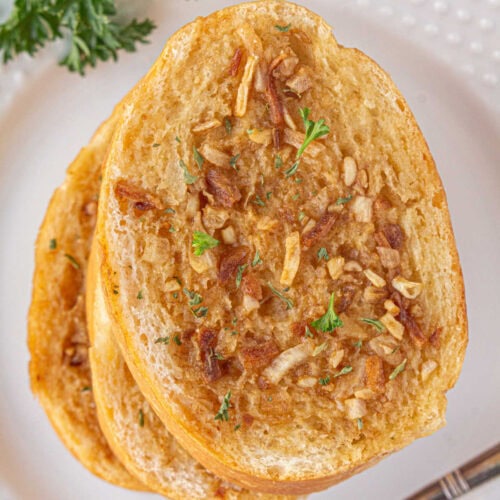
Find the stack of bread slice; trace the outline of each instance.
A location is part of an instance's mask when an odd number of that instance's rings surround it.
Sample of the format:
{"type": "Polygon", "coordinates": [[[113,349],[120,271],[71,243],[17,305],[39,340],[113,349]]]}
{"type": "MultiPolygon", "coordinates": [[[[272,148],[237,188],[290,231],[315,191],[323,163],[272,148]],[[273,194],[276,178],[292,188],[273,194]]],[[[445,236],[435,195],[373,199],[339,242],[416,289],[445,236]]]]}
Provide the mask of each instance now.
{"type": "Polygon", "coordinates": [[[320,491],[356,473],[445,424],[446,392],[457,380],[465,352],[467,333],[463,283],[444,192],[428,147],[405,101],[387,74],[363,53],[339,46],[324,20],[300,6],[277,0],[240,4],[199,19],[178,31],[167,43],[158,60],[81,151],[51,200],[37,240],[33,298],[29,316],[30,375],[33,389],[65,444],[88,469],[114,484],[176,498],[272,498],[320,491]]]}

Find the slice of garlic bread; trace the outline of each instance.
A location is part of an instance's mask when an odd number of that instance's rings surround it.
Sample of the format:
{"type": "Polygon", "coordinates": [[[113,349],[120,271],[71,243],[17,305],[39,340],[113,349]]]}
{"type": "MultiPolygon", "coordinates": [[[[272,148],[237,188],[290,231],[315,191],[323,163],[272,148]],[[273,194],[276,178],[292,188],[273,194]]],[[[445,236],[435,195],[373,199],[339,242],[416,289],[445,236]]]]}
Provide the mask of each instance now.
{"type": "MultiPolygon", "coordinates": [[[[296,498],[256,493],[226,483],[206,470],[187,453],[176,441],[153,411],[138,388],[127,367],[112,333],[113,323],[108,313],[96,262],[97,253],[93,251],[89,265],[87,294],[88,328],[91,345],[89,352],[92,374],[94,395],[100,424],[113,450],[131,472],[153,490],[172,499],[235,499],[243,500],[258,499],[267,500],[296,498]]],[[[159,343],[168,344],[168,338],[163,338],[159,343]]]]}
{"type": "Polygon", "coordinates": [[[105,292],[116,328],[114,332],[132,374],[151,405],[180,443],[210,470],[241,485],[276,493],[302,493],[318,490],[346,478],[417,439],[435,431],[445,423],[446,391],[456,383],[468,341],[463,284],[443,187],[425,141],[405,101],[388,75],[363,53],[337,45],[328,24],[306,9],[286,2],[270,0],[231,7],[189,24],[172,37],[148,75],[132,94],[107,158],[97,230],[102,251],[105,292]]]}
{"type": "Polygon", "coordinates": [[[96,219],[101,166],[120,112],[118,107],[112,115],[97,131],[87,146],[83,148],[68,169],[65,181],[55,192],[50,202],[36,242],[32,299],[28,319],[28,343],[31,356],[29,368],[32,391],[38,398],[57,433],[66,446],[81,463],[94,474],[114,484],[133,489],[147,489],[127,471],[112,452],[99,426],[94,402],[88,352],[88,340],[85,315],[85,281],[88,256],[96,219]]]}

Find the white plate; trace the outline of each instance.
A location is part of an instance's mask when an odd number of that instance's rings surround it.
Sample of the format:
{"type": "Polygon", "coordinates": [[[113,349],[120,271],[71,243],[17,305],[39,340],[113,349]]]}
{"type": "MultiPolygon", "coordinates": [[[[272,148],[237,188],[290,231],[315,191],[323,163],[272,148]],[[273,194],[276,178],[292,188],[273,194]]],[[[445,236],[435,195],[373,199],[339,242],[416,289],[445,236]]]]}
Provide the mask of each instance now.
{"type": "MultiPolygon", "coordinates": [[[[448,426],[431,437],[419,441],[366,472],[313,498],[323,499],[402,498],[499,441],[500,391],[500,337],[499,332],[500,278],[498,267],[500,252],[500,98],[498,94],[500,2],[496,0],[433,2],[422,0],[384,2],[311,0],[306,5],[324,16],[335,28],[336,36],[344,45],[360,47],[390,72],[410,104],[429,143],[446,188],[466,282],[470,327],[470,342],[462,375],[455,389],[449,393],[448,426]]],[[[148,496],[117,489],[93,477],[75,461],[58,440],[39,405],[33,399],[28,386],[25,318],[30,298],[30,284],[33,267],[33,243],[51,192],[63,180],[65,168],[111,109],[152,63],[169,34],[193,18],[234,2],[210,0],[194,1],[173,0],[149,4],[149,13],[158,24],[152,44],[131,55],[123,55],[118,64],[103,64],[84,79],[53,65],[51,51],[34,61],[20,62],[0,71],[0,94],[5,105],[0,117],[0,413],[0,499],[140,499],[148,496]],[[13,82],[22,82],[18,89],[13,87],[13,82]]],[[[477,498],[500,498],[500,487],[498,481],[472,495],[477,498]]]]}

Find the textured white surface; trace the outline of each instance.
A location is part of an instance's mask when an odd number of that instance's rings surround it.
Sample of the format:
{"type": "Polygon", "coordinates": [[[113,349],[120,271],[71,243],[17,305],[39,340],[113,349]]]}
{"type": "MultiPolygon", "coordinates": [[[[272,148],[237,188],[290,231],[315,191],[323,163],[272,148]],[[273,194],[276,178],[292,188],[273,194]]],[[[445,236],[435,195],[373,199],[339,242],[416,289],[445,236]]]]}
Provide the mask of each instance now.
{"type": "MultiPolygon", "coordinates": [[[[500,0],[381,0],[311,0],[302,2],[325,17],[334,26],[337,39],[346,46],[357,46],[381,64],[393,77],[407,99],[429,143],[446,188],[466,281],[470,326],[470,341],[462,376],[449,397],[448,426],[431,437],[419,441],[370,470],[312,498],[323,499],[397,499],[406,496],[500,440],[498,420],[500,413],[500,340],[498,332],[500,229],[500,168],[500,42],[500,0]]],[[[0,394],[0,415],[0,499],[74,500],[139,499],[151,497],[114,488],[91,476],[69,454],[59,442],[38,404],[33,399],[28,388],[25,319],[29,302],[34,240],[50,194],[63,178],[65,168],[113,106],[151,65],[168,35],[194,17],[236,2],[211,0],[159,0],[150,4],[148,14],[159,24],[151,43],[136,54],[123,55],[118,64],[106,63],[82,78],[56,66],[55,59],[64,46],[48,49],[33,61],[25,57],[6,68],[0,66],[0,98],[4,103],[0,118],[0,394]]],[[[500,499],[499,481],[470,494],[470,498],[500,499]]],[[[0,0],[0,19],[6,2],[0,0]]]]}

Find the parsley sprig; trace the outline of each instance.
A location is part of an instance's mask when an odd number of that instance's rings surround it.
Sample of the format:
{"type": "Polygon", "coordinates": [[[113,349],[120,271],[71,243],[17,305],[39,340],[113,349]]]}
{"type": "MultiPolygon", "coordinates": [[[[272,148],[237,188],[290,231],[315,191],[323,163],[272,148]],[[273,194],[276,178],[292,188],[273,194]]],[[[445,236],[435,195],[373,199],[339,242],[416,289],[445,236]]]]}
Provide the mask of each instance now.
{"type": "Polygon", "coordinates": [[[194,231],[193,235],[192,246],[194,250],[194,254],[198,256],[203,255],[204,251],[215,247],[219,245],[219,241],[208,234],[200,231],[194,231]]]}
{"type": "Polygon", "coordinates": [[[326,135],[330,132],[330,128],[325,124],[325,120],[321,119],[316,122],[309,120],[310,109],[306,107],[299,110],[301,116],[305,127],[305,138],[303,143],[297,152],[296,159],[299,159],[302,155],[307,147],[315,140],[320,138],[326,135]]]}
{"type": "Polygon", "coordinates": [[[225,422],[229,421],[229,413],[228,413],[231,406],[230,401],[231,395],[231,391],[228,391],[224,397],[220,407],[219,410],[215,416],[214,420],[227,421],[225,422]]]}
{"type": "Polygon", "coordinates": [[[334,310],[334,305],[335,295],[333,292],[331,295],[327,312],[320,318],[312,322],[311,326],[316,329],[326,333],[329,332],[333,332],[335,329],[343,326],[343,322],[334,310]]]}
{"type": "Polygon", "coordinates": [[[66,66],[69,70],[84,75],[88,66],[94,67],[98,61],[117,60],[119,50],[130,52],[136,51],[136,43],[148,43],[147,37],[156,26],[151,20],[138,21],[134,19],[127,24],[121,24],[111,19],[117,12],[114,0],[15,0],[13,9],[8,19],[0,27],[0,49],[3,53],[2,58],[4,64],[23,52],[32,56],[48,42],[68,36],[70,41],[70,47],[65,57],[60,61],[61,66],[66,66]]]}

